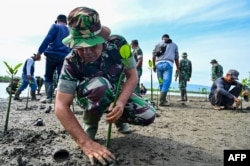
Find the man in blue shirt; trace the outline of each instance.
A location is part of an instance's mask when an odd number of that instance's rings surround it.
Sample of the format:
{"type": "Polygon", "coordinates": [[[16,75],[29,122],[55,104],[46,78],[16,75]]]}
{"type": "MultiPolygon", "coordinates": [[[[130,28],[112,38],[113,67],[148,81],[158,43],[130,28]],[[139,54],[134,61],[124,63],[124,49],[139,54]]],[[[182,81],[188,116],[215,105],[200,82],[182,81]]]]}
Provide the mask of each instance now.
{"type": "Polygon", "coordinates": [[[45,99],[40,102],[45,103],[51,103],[54,90],[53,85],[53,75],[56,71],[57,73],[57,80],[59,76],[60,75],[63,63],[65,57],[70,53],[71,49],[67,47],[62,43],[62,39],[69,35],[69,30],[67,26],[67,18],[65,15],[59,14],[55,23],[50,28],[47,35],[46,36],[40,46],[38,50],[37,55],[41,55],[42,53],[46,56],[45,77],[45,82],[44,80],[46,95],[46,99],[45,99]]]}
{"type": "Polygon", "coordinates": [[[242,95],[246,101],[248,101],[249,89],[248,87],[243,85],[239,82],[237,81],[238,79],[239,73],[238,71],[234,69],[230,69],[226,74],[224,77],[220,77],[218,78],[213,82],[209,96],[209,100],[214,107],[215,110],[221,110],[223,106],[226,108],[232,109],[234,108],[233,104],[235,103],[237,108],[239,105],[240,107],[241,101],[238,97],[242,91],[242,95]],[[229,89],[232,87],[233,87],[231,90],[229,89]]]}
{"type": "Polygon", "coordinates": [[[35,61],[40,60],[40,55],[34,54],[35,55],[31,57],[26,60],[23,67],[22,76],[22,83],[20,87],[18,89],[15,94],[14,100],[20,100],[20,97],[19,97],[22,91],[26,89],[28,85],[31,87],[31,94],[32,100],[38,100],[36,99],[36,95],[35,93],[37,89],[37,84],[34,76],[35,68],[35,61]]]}

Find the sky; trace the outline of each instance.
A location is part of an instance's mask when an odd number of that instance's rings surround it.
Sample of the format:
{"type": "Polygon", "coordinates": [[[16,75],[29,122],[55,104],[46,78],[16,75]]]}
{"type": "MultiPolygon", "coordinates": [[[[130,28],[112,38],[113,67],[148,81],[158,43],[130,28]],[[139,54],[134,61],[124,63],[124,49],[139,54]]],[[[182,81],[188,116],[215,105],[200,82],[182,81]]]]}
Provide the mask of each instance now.
{"type": "MultiPolygon", "coordinates": [[[[215,59],[223,66],[225,74],[229,69],[237,69],[240,73],[239,80],[250,77],[250,43],[249,39],[250,35],[250,0],[208,0],[155,0],[151,1],[141,0],[127,0],[125,1],[117,0],[23,0],[9,0],[0,2],[0,18],[1,22],[0,39],[0,57],[1,61],[5,61],[12,67],[19,63],[24,63],[26,59],[36,53],[40,45],[57,16],[57,15],[62,14],[68,15],[70,11],[79,6],[85,6],[96,9],[100,16],[101,24],[109,27],[113,34],[123,35],[130,44],[132,39],[137,39],[143,52],[143,74],[140,81],[144,83],[150,82],[151,71],[148,67],[148,61],[152,56],[152,51],[157,43],[160,42],[163,34],[168,34],[174,43],[178,45],[180,57],[183,52],[187,52],[188,58],[192,61],[193,67],[192,78],[188,84],[211,85],[211,67],[210,60],[215,59]]],[[[35,76],[43,76],[45,69],[45,55],[41,60],[36,62],[35,76]]],[[[6,68],[3,62],[0,62],[0,75],[7,75],[6,68]]],[[[156,75],[153,71],[153,82],[157,81],[156,75]]],[[[16,76],[21,76],[21,67],[16,76]]],[[[176,70],[174,64],[174,71],[176,70]]]]}

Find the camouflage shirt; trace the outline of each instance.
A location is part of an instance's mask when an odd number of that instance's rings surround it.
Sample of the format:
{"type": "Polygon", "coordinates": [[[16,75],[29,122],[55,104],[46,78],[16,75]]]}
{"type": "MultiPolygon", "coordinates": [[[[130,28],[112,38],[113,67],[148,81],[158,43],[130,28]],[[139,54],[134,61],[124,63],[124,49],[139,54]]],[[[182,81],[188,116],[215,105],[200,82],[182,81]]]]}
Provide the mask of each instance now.
{"type": "Polygon", "coordinates": [[[67,56],[65,60],[59,80],[57,90],[66,93],[74,94],[76,90],[78,84],[83,81],[87,81],[95,77],[103,77],[107,78],[114,87],[114,89],[118,81],[120,76],[124,71],[128,69],[135,68],[136,63],[134,58],[131,53],[130,58],[123,60],[119,52],[119,49],[122,45],[127,44],[126,40],[122,37],[117,35],[113,35],[104,43],[102,55],[95,61],[90,63],[85,62],[77,53],[76,51],[72,51],[71,55],[67,56]]]}
{"type": "MultiPolygon", "coordinates": [[[[191,78],[192,72],[192,64],[190,60],[186,58],[184,58],[180,60],[179,67],[180,71],[179,75],[175,75],[178,76],[179,76],[179,80],[187,80],[191,78]]],[[[178,74],[177,72],[176,74],[178,74]]]]}
{"type": "Polygon", "coordinates": [[[218,78],[223,76],[223,67],[219,64],[214,64],[212,67],[212,80],[216,80],[218,78]]]}
{"type": "MultiPolygon", "coordinates": [[[[136,62],[141,58],[143,58],[143,53],[140,47],[138,47],[132,50],[132,54],[135,58],[136,62]]],[[[138,67],[141,68],[142,68],[142,64],[141,66],[138,67]]]]}

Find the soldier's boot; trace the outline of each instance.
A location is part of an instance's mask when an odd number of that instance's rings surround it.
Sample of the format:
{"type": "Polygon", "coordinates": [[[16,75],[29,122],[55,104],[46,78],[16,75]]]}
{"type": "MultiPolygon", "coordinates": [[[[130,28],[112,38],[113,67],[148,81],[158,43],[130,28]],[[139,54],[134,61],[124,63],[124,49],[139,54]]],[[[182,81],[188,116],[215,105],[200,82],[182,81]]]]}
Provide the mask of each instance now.
{"type": "Polygon", "coordinates": [[[181,99],[176,100],[179,101],[185,101],[184,97],[185,95],[185,94],[184,90],[181,90],[181,99]]]}
{"type": "Polygon", "coordinates": [[[31,100],[35,101],[40,100],[36,98],[36,91],[31,91],[31,100]]]}
{"type": "Polygon", "coordinates": [[[45,86],[46,98],[42,99],[40,102],[45,104],[48,103],[52,103],[53,88],[52,82],[45,82],[45,86]]]}
{"type": "Polygon", "coordinates": [[[89,111],[84,111],[83,118],[83,129],[89,137],[90,139],[95,140],[95,138],[98,128],[98,124],[100,120],[102,113],[96,111],[95,113],[87,112],[89,111]]]}
{"type": "Polygon", "coordinates": [[[83,128],[86,133],[89,137],[90,139],[95,140],[95,138],[98,128],[98,123],[96,124],[97,123],[91,124],[84,123],[83,128]]]}
{"type": "Polygon", "coordinates": [[[40,93],[40,89],[37,89],[37,95],[42,95],[40,93]]]}
{"type": "Polygon", "coordinates": [[[184,93],[184,101],[188,101],[187,92],[185,88],[184,93]]]}
{"type": "Polygon", "coordinates": [[[14,97],[14,100],[21,100],[20,97],[21,91],[19,90],[17,90],[14,97]]]}
{"type": "Polygon", "coordinates": [[[167,102],[166,97],[167,93],[165,92],[161,92],[160,95],[160,101],[159,106],[169,106],[170,105],[168,101],[167,102]]]}
{"type": "Polygon", "coordinates": [[[128,123],[123,123],[119,121],[118,120],[115,124],[118,130],[118,132],[119,132],[123,134],[130,134],[132,131],[129,126],[128,123]]]}

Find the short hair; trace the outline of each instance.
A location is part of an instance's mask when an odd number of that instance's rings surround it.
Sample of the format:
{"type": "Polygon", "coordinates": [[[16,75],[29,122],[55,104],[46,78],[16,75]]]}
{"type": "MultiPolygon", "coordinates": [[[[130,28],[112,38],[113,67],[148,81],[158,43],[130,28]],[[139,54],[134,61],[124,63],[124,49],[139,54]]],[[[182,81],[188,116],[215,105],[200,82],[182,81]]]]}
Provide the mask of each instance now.
{"type": "Polygon", "coordinates": [[[63,22],[67,24],[67,17],[65,15],[61,14],[59,15],[58,15],[56,20],[55,23],[59,22],[57,21],[63,22]]]}
{"type": "Polygon", "coordinates": [[[131,44],[134,44],[138,46],[138,40],[132,40],[131,44]]]}
{"type": "Polygon", "coordinates": [[[162,37],[162,39],[165,38],[169,38],[169,35],[168,34],[164,34],[162,37]]]}

